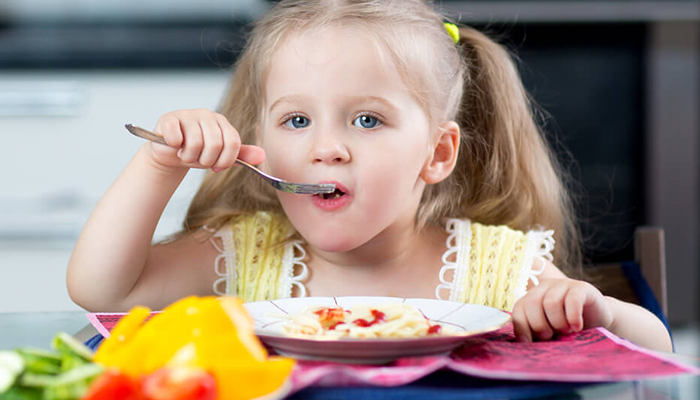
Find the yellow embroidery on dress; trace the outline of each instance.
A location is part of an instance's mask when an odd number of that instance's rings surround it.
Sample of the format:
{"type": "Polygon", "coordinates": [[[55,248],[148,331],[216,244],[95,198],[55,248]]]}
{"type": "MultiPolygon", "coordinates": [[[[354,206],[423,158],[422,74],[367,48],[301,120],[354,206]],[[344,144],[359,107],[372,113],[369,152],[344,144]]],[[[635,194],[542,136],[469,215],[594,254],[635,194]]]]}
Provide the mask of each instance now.
{"type": "Polygon", "coordinates": [[[471,223],[471,243],[468,260],[468,266],[464,267],[467,272],[464,282],[455,282],[455,284],[462,284],[464,289],[463,296],[454,300],[476,304],[485,305],[506,310],[511,310],[514,303],[514,292],[518,278],[521,272],[522,261],[524,257],[527,238],[523,232],[513,230],[505,226],[488,226],[475,223],[471,223]]]}
{"type": "Polygon", "coordinates": [[[238,218],[229,225],[233,234],[236,257],[236,266],[237,276],[235,293],[230,293],[238,296],[247,302],[278,298],[283,281],[282,277],[284,272],[282,261],[285,253],[285,247],[282,243],[288,238],[290,231],[288,219],[266,212],[258,212],[252,215],[243,216],[238,218]]]}
{"type": "Polygon", "coordinates": [[[503,264],[504,246],[508,239],[508,232],[499,228],[494,229],[492,228],[487,229],[489,234],[488,247],[486,251],[488,255],[487,262],[484,273],[484,279],[481,285],[481,299],[482,303],[496,308],[495,300],[496,296],[496,287],[501,274],[503,270],[503,264]]]}
{"type": "Polygon", "coordinates": [[[483,240],[482,225],[473,223],[471,225],[472,233],[471,248],[469,256],[469,265],[467,281],[469,282],[465,291],[466,295],[465,302],[473,304],[477,304],[478,287],[481,280],[481,266],[483,265],[482,254],[482,242],[483,240]]]}
{"type": "Polygon", "coordinates": [[[501,268],[498,274],[498,283],[494,291],[495,296],[492,303],[494,307],[506,310],[511,310],[514,304],[514,290],[516,286],[516,280],[521,269],[527,241],[527,236],[517,231],[512,231],[508,233],[508,239],[505,241],[502,252],[501,268]]]}

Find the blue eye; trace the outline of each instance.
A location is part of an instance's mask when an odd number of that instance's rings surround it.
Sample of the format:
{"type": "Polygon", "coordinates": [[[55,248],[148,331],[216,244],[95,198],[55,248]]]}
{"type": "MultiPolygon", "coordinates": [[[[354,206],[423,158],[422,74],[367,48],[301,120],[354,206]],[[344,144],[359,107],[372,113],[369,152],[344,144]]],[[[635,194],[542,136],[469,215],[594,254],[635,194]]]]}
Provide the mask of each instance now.
{"type": "Polygon", "coordinates": [[[372,116],[368,115],[361,115],[354,120],[353,123],[354,126],[363,128],[368,129],[374,128],[380,124],[380,121],[376,118],[372,116]]]}
{"type": "Polygon", "coordinates": [[[300,129],[306,127],[310,125],[310,120],[307,118],[303,116],[293,116],[285,122],[285,125],[290,128],[295,129],[300,129]]]}

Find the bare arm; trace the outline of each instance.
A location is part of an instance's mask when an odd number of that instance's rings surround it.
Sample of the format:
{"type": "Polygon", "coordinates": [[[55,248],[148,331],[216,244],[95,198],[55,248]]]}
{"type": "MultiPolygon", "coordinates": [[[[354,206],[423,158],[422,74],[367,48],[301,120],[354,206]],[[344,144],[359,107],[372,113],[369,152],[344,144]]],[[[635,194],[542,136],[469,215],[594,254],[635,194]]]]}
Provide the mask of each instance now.
{"type": "Polygon", "coordinates": [[[516,302],[513,311],[514,326],[518,340],[531,341],[533,337],[545,340],[551,338],[555,332],[568,332],[601,326],[615,334],[647,348],[664,351],[672,351],[670,336],[664,324],[652,313],[642,307],[602,295],[599,290],[587,282],[570,279],[551,263],[548,262],[540,278],[540,283],[537,287],[531,283],[527,294],[516,302]]]}
{"type": "MultiPolygon", "coordinates": [[[[149,159],[149,144],[145,144],[138,152],[102,198],[90,216],[78,240],[69,262],[67,280],[69,293],[75,302],[89,310],[114,311],[125,308],[125,302],[144,272],[151,248],[152,236],[162,213],[169,200],[187,172],[187,167],[175,171],[159,168],[149,159]]],[[[151,303],[156,299],[141,299],[151,303]]]]}
{"type": "Polygon", "coordinates": [[[204,237],[188,237],[168,244],[151,246],[152,237],[163,210],[190,168],[211,168],[218,171],[231,167],[239,154],[254,165],[265,159],[262,150],[251,146],[241,146],[238,134],[223,116],[206,110],[175,111],[163,116],[154,130],[164,136],[169,146],[151,143],[144,144],[99,202],[86,224],[77,242],[68,265],[67,280],[69,294],[76,303],[91,311],[122,311],[139,304],[158,309],[183,296],[191,294],[210,294],[214,276],[213,265],[216,251],[204,237]]]}
{"type": "Polygon", "coordinates": [[[613,313],[613,322],[607,329],[619,336],[626,338],[639,345],[648,348],[668,352],[673,352],[671,339],[668,331],[662,321],[652,313],[646,309],[638,305],[624,302],[611,297],[606,296],[605,298],[613,313]]]}

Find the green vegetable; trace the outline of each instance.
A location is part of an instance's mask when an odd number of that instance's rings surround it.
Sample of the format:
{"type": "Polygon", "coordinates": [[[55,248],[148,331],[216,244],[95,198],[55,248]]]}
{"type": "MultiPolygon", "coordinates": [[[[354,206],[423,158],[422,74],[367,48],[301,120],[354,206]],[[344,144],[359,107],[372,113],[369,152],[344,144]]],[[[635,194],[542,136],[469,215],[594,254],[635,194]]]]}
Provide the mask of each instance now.
{"type": "Polygon", "coordinates": [[[104,371],[103,367],[94,363],[87,363],[56,375],[50,375],[25,372],[21,377],[19,381],[20,387],[29,388],[35,388],[43,390],[43,399],[50,400],[78,399],[86,393],[89,386],[92,381],[104,371]]]}
{"type": "Polygon", "coordinates": [[[80,342],[70,335],[63,331],[54,336],[51,345],[54,351],[28,347],[18,349],[14,351],[0,351],[0,400],[76,400],[84,396],[93,380],[103,373],[103,367],[92,362],[93,352],[80,342]]]}
{"type": "Polygon", "coordinates": [[[21,376],[19,380],[19,385],[24,387],[39,388],[43,388],[48,386],[53,383],[56,379],[57,375],[40,374],[28,372],[24,372],[21,376]]]}
{"type": "Polygon", "coordinates": [[[90,362],[80,357],[74,355],[62,354],[61,368],[61,372],[65,372],[84,365],[90,364],[90,362]]]}
{"type": "Polygon", "coordinates": [[[14,383],[23,370],[24,368],[24,362],[20,355],[13,351],[0,351],[0,394],[6,392],[14,383]]]}
{"type": "Polygon", "coordinates": [[[14,386],[5,392],[0,395],[0,400],[43,400],[43,390],[34,388],[27,388],[19,386],[14,386]]]}
{"type": "Polygon", "coordinates": [[[67,400],[78,399],[84,396],[87,392],[92,381],[104,372],[104,368],[98,364],[92,363],[88,363],[59,374],[44,390],[44,399],[57,400],[67,400]]]}
{"type": "Polygon", "coordinates": [[[62,358],[66,356],[74,356],[82,359],[86,361],[92,361],[94,354],[89,348],[69,334],[65,332],[60,332],[55,335],[52,341],[51,346],[61,354],[62,358]]]}
{"type": "Polygon", "coordinates": [[[23,358],[26,370],[31,372],[49,374],[58,374],[61,370],[61,357],[54,352],[42,349],[29,347],[25,348],[20,348],[15,351],[23,358]]]}

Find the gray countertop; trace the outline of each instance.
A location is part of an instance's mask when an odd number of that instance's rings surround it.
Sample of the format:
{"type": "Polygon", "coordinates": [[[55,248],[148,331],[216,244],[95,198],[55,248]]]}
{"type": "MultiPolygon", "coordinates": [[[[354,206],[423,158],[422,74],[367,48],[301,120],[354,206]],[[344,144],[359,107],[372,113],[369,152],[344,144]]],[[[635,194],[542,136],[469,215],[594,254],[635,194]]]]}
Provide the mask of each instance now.
{"type": "Polygon", "coordinates": [[[84,341],[97,333],[87,319],[84,312],[35,312],[33,313],[0,313],[0,349],[12,349],[18,347],[30,346],[48,349],[54,335],[61,330],[71,334],[84,341]]]}

